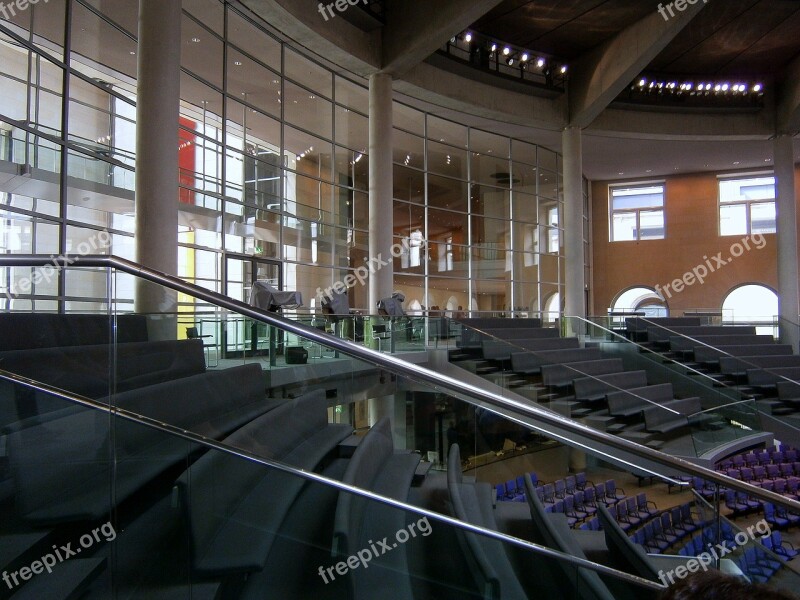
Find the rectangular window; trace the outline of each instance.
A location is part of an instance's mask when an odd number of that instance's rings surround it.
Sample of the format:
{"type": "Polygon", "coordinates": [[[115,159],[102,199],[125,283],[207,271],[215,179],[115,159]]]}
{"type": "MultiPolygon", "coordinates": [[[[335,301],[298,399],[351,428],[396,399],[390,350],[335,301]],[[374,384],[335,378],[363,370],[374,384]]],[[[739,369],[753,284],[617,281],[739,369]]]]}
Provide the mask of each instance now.
{"type": "Polygon", "coordinates": [[[719,224],[720,235],[742,235],[760,233],[776,233],[775,186],[775,176],[761,176],[733,179],[722,179],[719,183],[719,224]]]}
{"type": "Polygon", "coordinates": [[[661,239],[665,238],[664,215],[664,184],[649,185],[610,187],[610,227],[611,241],[627,241],[661,239]]]}

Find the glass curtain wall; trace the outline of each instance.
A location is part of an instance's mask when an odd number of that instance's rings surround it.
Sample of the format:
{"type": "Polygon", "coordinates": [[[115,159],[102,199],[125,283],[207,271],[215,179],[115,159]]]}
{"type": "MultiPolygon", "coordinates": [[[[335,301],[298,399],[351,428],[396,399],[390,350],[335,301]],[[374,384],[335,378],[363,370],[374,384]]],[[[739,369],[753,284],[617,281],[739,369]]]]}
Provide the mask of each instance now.
{"type": "MultiPolygon", "coordinates": [[[[341,77],[301,52],[239,6],[210,0],[182,1],[180,133],[175,145],[179,156],[179,276],[246,301],[251,283],[247,257],[282,263],[281,288],[302,291],[305,306],[317,308],[317,290],[328,287],[366,263],[368,248],[368,91],[364,83],[341,77]]],[[[137,27],[136,3],[125,0],[69,0],[63,3],[38,3],[0,23],[0,171],[0,245],[5,253],[82,254],[110,253],[133,259],[137,27]]],[[[396,289],[406,294],[406,307],[417,310],[510,312],[535,316],[564,288],[561,157],[546,148],[472,128],[419,111],[397,101],[394,105],[394,236],[404,249],[394,262],[396,289]]],[[[104,311],[105,280],[83,272],[32,281],[29,269],[0,272],[1,308],[27,310],[104,311]]],[[[368,310],[366,287],[357,285],[350,291],[350,306],[368,310]]],[[[188,312],[197,308],[186,298],[181,309],[188,312]]]]}

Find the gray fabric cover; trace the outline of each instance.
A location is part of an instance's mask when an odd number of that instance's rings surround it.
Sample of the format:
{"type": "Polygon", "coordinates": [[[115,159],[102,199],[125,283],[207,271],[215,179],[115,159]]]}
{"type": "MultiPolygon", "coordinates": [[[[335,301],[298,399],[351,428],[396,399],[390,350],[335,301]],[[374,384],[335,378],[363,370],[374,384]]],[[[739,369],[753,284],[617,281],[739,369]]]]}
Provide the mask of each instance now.
{"type": "Polygon", "coordinates": [[[300,292],[296,291],[281,291],[262,281],[258,281],[253,284],[251,292],[249,304],[252,306],[266,310],[273,311],[280,307],[285,307],[290,308],[297,307],[302,305],[302,296],[300,292]]]}

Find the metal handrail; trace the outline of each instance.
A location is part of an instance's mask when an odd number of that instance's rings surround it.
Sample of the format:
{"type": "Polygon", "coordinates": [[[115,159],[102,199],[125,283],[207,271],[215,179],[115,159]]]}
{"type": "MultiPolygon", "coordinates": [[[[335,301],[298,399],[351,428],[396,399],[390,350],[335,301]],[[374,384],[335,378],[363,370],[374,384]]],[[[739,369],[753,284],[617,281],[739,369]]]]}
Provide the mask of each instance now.
{"type": "MultiPolygon", "coordinates": [[[[597,443],[668,468],[671,473],[683,473],[698,477],[770,502],[800,513],[800,502],[743,482],[690,462],[583,425],[560,415],[525,402],[503,397],[491,391],[436,372],[430,369],[364,347],[268,312],[257,309],[242,302],[186,282],[181,279],[116,256],[86,255],[77,260],[45,255],[1,255],[0,267],[36,267],[50,265],[62,267],[97,267],[112,268],[187,294],[271,326],[277,327],[386,369],[394,373],[446,389],[457,395],[477,399],[500,410],[509,410],[517,415],[536,420],[549,426],[563,429],[597,443]]],[[[653,473],[661,477],[669,477],[665,474],[653,473]]]]}
{"type": "Polygon", "coordinates": [[[95,410],[177,437],[210,449],[287,473],[301,478],[391,506],[395,508],[421,515],[452,526],[530,550],[537,554],[566,562],[578,568],[584,568],[654,590],[663,591],[665,587],[643,578],[633,575],[534,543],[417,506],[333,479],[323,475],[297,468],[209,438],[155,419],[70,392],[0,369],[0,379],[95,410]]]}

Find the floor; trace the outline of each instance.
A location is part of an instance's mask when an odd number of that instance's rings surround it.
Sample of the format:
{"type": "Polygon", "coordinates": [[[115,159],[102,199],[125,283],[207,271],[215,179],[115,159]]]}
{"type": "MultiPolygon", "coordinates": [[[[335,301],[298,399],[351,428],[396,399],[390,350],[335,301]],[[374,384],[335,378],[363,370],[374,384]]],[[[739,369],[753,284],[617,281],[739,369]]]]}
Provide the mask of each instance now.
{"type": "MultiPolygon", "coordinates": [[[[465,475],[475,476],[478,481],[485,481],[492,484],[509,480],[527,472],[534,471],[541,480],[548,482],[563,478],[569,472],[570,448],[560,445],[523,454],[465,471],[465,475]]],[[[610,479],[614,479],[618,489],[622,487],[627,495],[634,495],[640,492],[646,492],[648,501],[653,501],[660,511],[695,499],[690,490],[678,491],[674,486],[670,492],[666,483],[656,482],[651,484],[646,482],[640,488],[637,477],[630,473],[607,467],[591,465],[584,469],[589,480],[596,483],[610,479]]],[[[759,522],[763,517],[763,513],[756,513],[732,520],[733,524],[740,529],[744,529],[759,522]]],[[[795,528],[781,532],[783,539],[800,549],[800,528],[795,528]]],[[[800,557],[785,564],[800,575],[800,557]]],[[[722,516],[730,516],[730,511],[722,504],[722,516]]],[[[791,578],[796,587],[800,582],[791,578]]]]}

